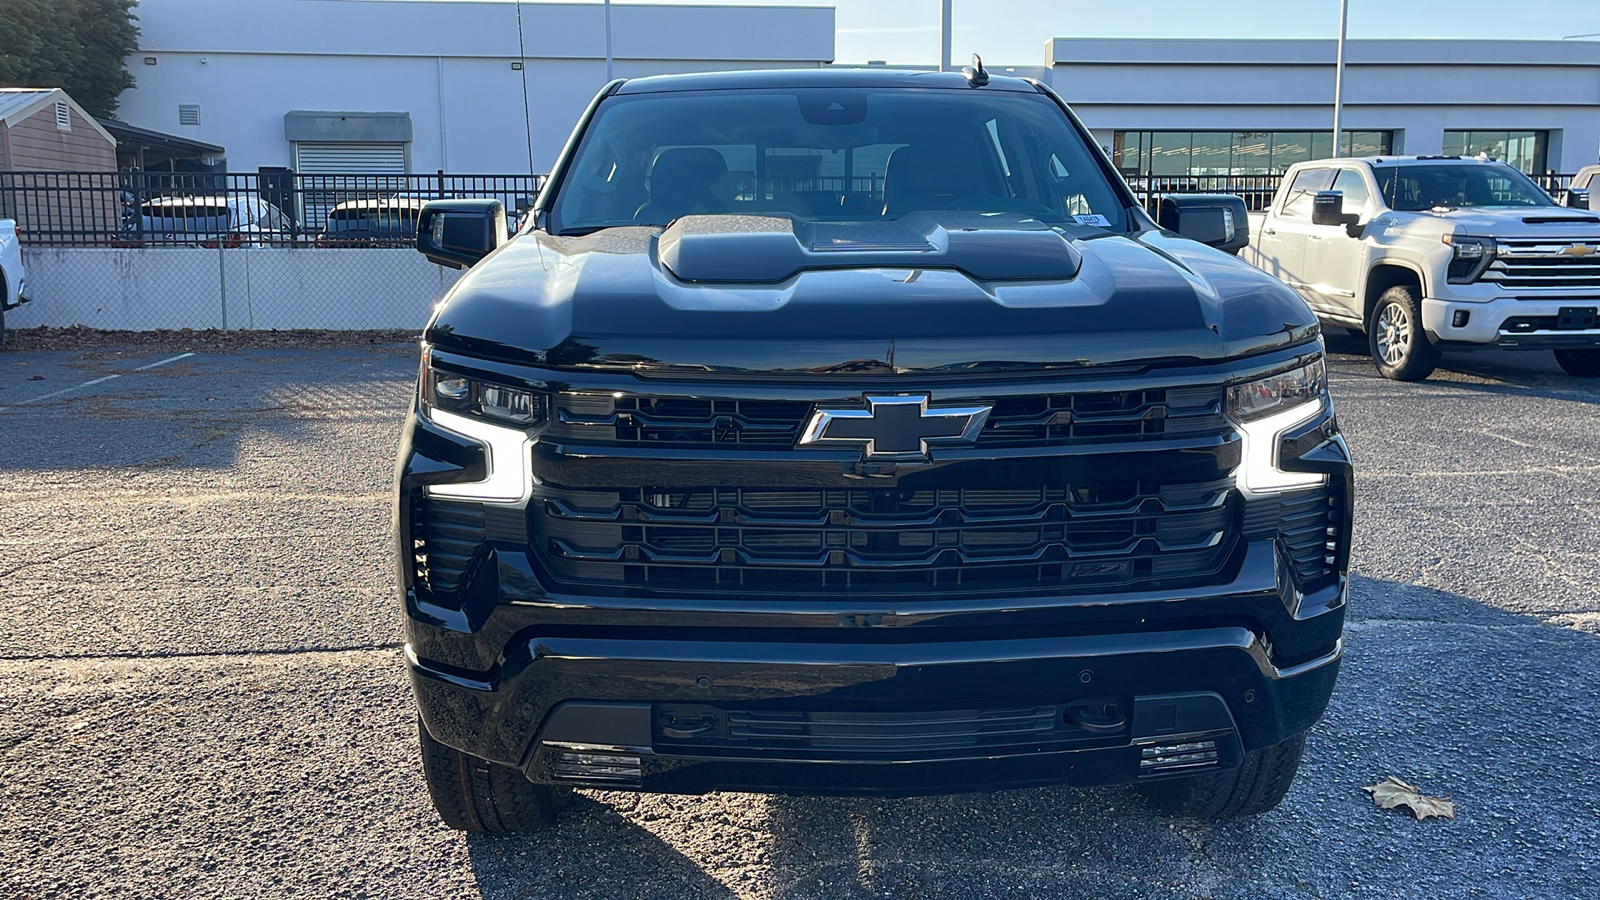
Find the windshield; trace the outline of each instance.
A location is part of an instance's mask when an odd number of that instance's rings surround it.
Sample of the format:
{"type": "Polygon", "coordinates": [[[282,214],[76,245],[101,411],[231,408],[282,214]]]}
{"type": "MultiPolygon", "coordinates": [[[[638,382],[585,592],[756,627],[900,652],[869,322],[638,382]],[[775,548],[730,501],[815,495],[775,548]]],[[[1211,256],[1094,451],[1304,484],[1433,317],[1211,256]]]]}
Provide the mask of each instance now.
{"type": "Polygon", "coordinates": [[[1522,173],[1506,165],[1426,163],[1421,164],[1372,167],[1382,195],[1389,208],[1399,211],[1422,211],[1439,208],[1516,207],[1547,207],[1555,205],[1549,196],[1522,173]]]}
{"type": "Polygon", "coordinates": [[[1029,215],[1049,224],[1075,224],[1124,229],[1127,211],[1062,110],[1044,95],[1005,91],[893,90],[817,88],[620,95],[604,101],[580,144],[551,211],[551,231],[571,233],[618,225],[667,225],[681,216],[699,214],[776,215],[811,221],[872,221],[898,218],[910,212],[955,210],[1029,215]]]}

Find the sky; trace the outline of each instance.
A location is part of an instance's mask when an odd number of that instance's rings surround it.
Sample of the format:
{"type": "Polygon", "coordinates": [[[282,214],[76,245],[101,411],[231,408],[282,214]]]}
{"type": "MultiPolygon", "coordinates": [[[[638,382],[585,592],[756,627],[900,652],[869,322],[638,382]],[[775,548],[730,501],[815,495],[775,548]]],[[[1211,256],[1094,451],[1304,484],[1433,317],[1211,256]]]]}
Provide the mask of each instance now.
{"type": "MultiPolygon", "coordinates": [[[[981,53],[987,65],[1044,65],[1044,43],[1048,38],[1101,37],[1308,38],[1337,36],[1339,0],[1016,0],[953,0],[953,57],[961,63],[975,52],[981,53]]],[[[1600,32],[1600,0],[1364,0],[1349,0],[1349,37],[1354,38],[1455,38],[1556,40],[1577,33],[1600,32]]],[[[836,10],[836,61],[849,64],[881,59],[893,64],[935,64],[939,61],[939,0],[616,0],[620,2],[653,2],[731,5],[833,6],[836,10]]]]}

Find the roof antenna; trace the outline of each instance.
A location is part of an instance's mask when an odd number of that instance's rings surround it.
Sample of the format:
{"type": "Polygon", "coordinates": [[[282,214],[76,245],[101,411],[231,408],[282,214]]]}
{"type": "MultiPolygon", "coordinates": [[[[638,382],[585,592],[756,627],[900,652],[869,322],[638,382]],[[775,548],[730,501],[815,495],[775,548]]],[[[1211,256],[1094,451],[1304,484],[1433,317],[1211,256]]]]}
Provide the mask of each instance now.
{"type": "Polygon", "coordinates": [[[972,87],[982,87],[989,83],[989,74],[983,65],[980,55],[974,53],[972,66],[963,67],[962,73],[972,87]]]}

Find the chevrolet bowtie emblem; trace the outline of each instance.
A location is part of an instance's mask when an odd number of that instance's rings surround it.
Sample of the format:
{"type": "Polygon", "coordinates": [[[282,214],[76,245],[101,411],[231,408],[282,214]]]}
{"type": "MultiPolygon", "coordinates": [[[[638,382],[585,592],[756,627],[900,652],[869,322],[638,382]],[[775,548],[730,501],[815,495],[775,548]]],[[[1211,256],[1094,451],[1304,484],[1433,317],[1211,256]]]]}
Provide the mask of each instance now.
{"type": "Polygon", "coordinates": [[[931,444],[974,442],[992,410],[989,406],[930,408],[927,396],[868,396],[865,409],[817,408],[797,443],[801,446],[854,446],[862,448],[865,457],[871,459],[926,459],[931,444]]]}
{"type": "Polygon", "coordinates": [[[1597,252],[1597,248],[1583,244],[1574,244],[1562,250],[1562,254],[1574,257],[1584,257],[1593,254],[1597,252]]]}

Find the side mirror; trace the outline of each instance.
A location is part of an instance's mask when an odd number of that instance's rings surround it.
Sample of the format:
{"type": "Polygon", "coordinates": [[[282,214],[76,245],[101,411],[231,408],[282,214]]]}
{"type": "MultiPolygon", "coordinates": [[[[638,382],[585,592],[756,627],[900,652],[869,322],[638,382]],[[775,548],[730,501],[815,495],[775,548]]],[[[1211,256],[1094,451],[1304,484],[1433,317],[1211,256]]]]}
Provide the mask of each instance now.
{"type": "Polygon", "coordinates": [[[1314,196],[1312,215],[1313,224],[1321,226],[1334,226],[1355,224],[1360,219],[1358,214],[1344,212],[1342,191],[1320,191],[1314,196]]]}
{"type": "Polygon", "coordinates": [[[1158,215],[1158,224],[1163,228],[1195,241],[1235,254],[1249,244],[1249,228],[1246,208],[1242,197],[1230,194],[1170,194],[1161,199],[1158,215]]]}
{"type": "Polygon", "coordinates": [[[1570,189],[1566,192],[1565,199],[1565,207],[1583,209],[1587,210],[1591,208],[1591,195],[1589,190],[1585,189],[1570,189]]]}
{"type": "Polygon", "coordinates": [[[499,247],[507,238],[507,224],[504,206],[499,200],[440,200],[427,202],[419,213],[416,248],[434,263],[458,269],[471,266],[499,247]]]}

